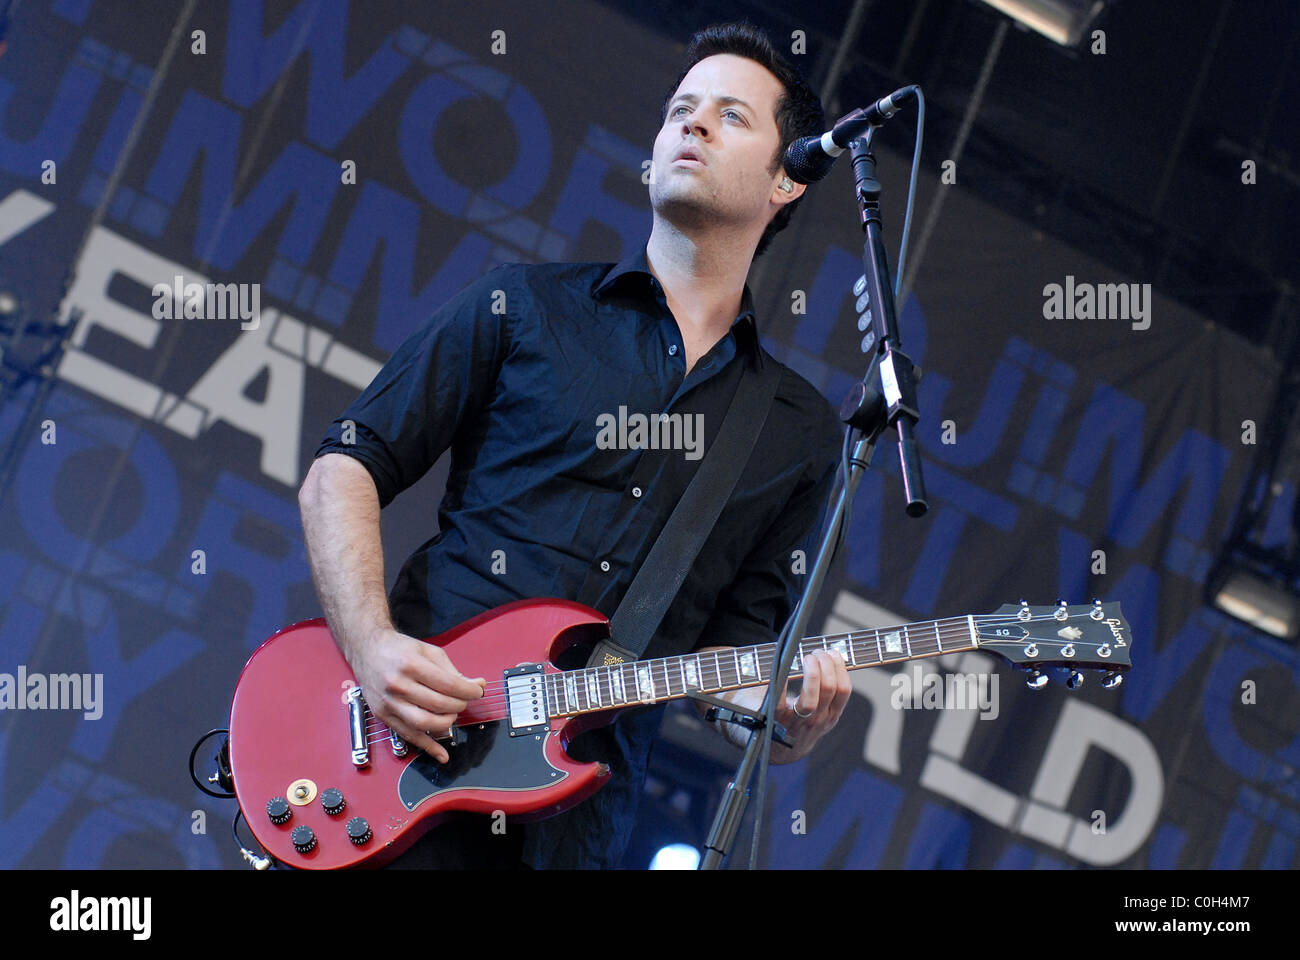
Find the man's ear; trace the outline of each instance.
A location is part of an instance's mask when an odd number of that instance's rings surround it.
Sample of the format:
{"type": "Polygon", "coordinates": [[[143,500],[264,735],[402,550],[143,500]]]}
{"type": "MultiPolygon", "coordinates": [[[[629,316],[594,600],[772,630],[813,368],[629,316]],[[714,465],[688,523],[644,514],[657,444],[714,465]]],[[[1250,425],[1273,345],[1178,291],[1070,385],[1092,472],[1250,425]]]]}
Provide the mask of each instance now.
{"type": "Polygon", "coordinates": [[[806,189],[806,185],[797,183],[785,173],[783,168],[777,180],[773,193],[773,200],[779,204],[783,205],[801,197],[806,189]]]}

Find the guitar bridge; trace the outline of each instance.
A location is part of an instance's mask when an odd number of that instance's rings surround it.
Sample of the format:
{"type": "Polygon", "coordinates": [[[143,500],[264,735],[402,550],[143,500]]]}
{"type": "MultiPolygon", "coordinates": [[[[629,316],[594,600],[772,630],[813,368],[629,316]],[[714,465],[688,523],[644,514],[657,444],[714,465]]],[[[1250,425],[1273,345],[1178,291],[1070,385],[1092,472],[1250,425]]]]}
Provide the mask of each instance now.
{"type": "Polygon", "coordinates": [[[545,690],[543,665],[539,663],[519,666],[502,671],[506,689],[509,733],[512,738],[540,733],[549,732],[549,714],[545,690]]]}
{"type": "Polygon", "coordinates": [[[348,691],[348,712],[351,755],[353,764],[358,767],[363,767],[369,764],[369,749],[364,730],[364,713],[365,705],[360,687],[352,686],[348,691]]]}

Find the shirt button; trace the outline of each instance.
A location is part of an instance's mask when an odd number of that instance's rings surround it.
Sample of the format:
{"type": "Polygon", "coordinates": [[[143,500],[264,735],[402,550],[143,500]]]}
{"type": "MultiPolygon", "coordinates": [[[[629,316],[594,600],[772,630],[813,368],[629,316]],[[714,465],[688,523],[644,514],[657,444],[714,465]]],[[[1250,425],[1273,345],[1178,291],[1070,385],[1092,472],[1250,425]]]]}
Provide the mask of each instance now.
{"type": "Polygon", "coordinates": [[[602,572],[609,572],[610,568],[610,565],[608,561],[601,561],[600,566],[602,572]]]}
{"type": "Polygon", "coordinates": [[[669,356],[675,356],[679,350],[675,344],[669,346],[668,351],[669,356]]]}
{"type": "Polygon", "coordinates": [[[642,497],[642,489],[638,486],[634,486],[631,491],[633,497],[638,498],[642,497]]]}

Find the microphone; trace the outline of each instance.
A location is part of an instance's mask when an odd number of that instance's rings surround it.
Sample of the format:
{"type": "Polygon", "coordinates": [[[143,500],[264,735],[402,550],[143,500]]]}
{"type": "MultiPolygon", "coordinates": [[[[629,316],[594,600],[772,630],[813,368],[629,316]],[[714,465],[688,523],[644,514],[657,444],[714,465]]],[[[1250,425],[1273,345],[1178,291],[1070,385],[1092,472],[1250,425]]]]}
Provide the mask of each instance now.
{"type": "Polygon", "coordinates": [[[880,126],[897,112],[903,103],[916,95],[916,85],[909,85],[894,92],[864,108],[859,108],[840,118],[831,130],[819,136],[815,135],[801,138],[792,142],[787,150],[784,165],[786,173],[793,181],[806,184],[820,180],[828,174],[835,160],[853,140],[869,128],[880,126]]]}

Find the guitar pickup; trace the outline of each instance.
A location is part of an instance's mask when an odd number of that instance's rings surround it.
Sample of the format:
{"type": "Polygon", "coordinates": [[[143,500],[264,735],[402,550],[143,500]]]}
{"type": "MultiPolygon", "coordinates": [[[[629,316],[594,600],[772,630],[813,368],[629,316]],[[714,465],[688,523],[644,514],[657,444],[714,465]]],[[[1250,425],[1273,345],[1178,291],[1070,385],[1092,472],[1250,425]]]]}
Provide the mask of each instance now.
{"type": "Polygon", "coordinates": [[[510,737],[524,736],[549,731],[549,716],[545,689],[543,664],[537,663],[503,670],[503,678],[505,683],[510,737]]]}

